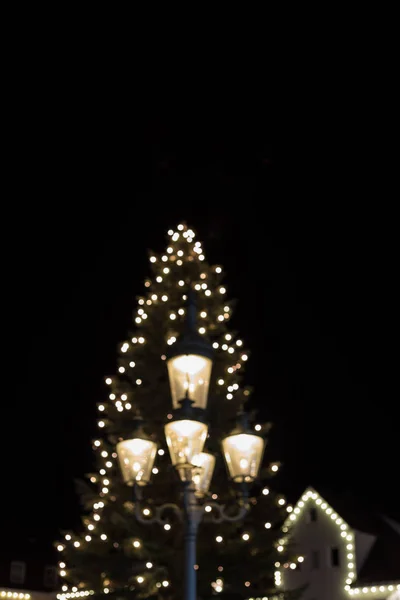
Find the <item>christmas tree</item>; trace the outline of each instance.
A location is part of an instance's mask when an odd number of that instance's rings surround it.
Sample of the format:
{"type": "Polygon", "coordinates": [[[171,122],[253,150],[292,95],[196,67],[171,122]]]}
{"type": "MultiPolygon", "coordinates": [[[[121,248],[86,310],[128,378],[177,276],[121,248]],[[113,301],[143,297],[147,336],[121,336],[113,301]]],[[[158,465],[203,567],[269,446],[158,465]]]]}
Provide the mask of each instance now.
{"type": "MultiPolygon", "coordinates": [[[[163,525],[142,525],[135,519],[133,490],[123,483],[116,452],[116,443],[130,435],[134,416],[139,408],[147,431],[159,444],[151,482],[144,490],[144,515],[151,515],[155,506],[168,502],[180,503],[178,479],[172,467],[164,435],[164,425],[171,417],[171,398],[166,361],[167,348],[175,343],[184,326],[188,292],[193,289],[196,296],[198,332],[211,341],[214,351],[207,415],[212,433],[207,441],[207,452],[215,453],[216,463],[208,497],[228,506],[236,504],[235,487],[228,481],[219,441],[231,431],[240,408],[249,404],[251,390],[242,384],[244,369],[250,353],[235,331],[228,329],[234,303],[228,300],[222,267],[208,265],[200,242],[195,239],[195,232],[181,223],[175,231],[168,231],[169,242],[164,254],[149,253],[152,276],[145,281],[144,295],[138,298],[132,330],[120,345],[116,373],[105,378],[105,400],[97,404],[99,436],[93,442],[96,470],[77,486],[83,508],[83,533],[63,532],[64,539],[56,544],[61,556],[59,565],[65,597],[107,594],[120,598],[182,598],[183,529],[180,521],[173,516],[163,525]]],[[[289,559],[290,548],[282,542],[281,524],[290,509],[282,495],[274,493],[269,481],[279,469],[279,463],[268,463],[268,446],[259,483],[251,489],[251,510],[242,522],[214,524],[204,519],[199,528],[197,549],[198,597],[204,599],[229,593],[241,598],[279,593],[279,575],[276,566],[296,567],[296,560],[289,559]]],[[[254,422],[252,426],[266,437],[270,425],[254,422]]]]}

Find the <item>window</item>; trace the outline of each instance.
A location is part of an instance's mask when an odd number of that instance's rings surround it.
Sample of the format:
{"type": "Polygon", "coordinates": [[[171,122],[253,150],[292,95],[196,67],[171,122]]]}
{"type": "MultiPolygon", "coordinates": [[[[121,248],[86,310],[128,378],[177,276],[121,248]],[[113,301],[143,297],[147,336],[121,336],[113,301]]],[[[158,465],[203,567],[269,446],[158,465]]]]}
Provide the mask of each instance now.
{"type": "Polygon", "coordinates": [[[311,508],[309,512],[309,521],[312,522],[316,522],[317,520],[317,512],[316,508],[311,508]]]}
{"type": "Polygon", "coordinates": [[[311,556],[311,569],[315,570],[319,569],[319,552],[317,551],[312,551],[311,556]]]}
{"type": "Polygon", "coordinates": [[[46,566],[44,572],[44,586],[48,588],[55,588],[57,583],[57,575],[56,568],[53,566],[46,566]]]}
{"type": "Polygon", "coordinates": [[[21,561],[12,561],[10,568],[10,582],[16,584],[23,584],[25,580],[26,572],[26,563],[21,561]]]}
{"type": "Polygon", "coordinates": [[[340,558],[339,549],[336,547],[332,547],[331,550],[331,566],[334,567],[339,567],[340,565],[340,558]]]}

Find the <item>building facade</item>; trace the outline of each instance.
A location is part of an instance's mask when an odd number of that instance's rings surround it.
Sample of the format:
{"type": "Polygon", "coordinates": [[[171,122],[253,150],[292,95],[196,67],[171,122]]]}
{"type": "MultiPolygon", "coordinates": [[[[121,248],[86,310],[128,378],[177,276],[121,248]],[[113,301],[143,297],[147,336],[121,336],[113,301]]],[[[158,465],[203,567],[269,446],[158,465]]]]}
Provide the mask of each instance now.
{"type": "Polygon", "coordinates": [[[400,595],[400,533],[398,524],[380,517],[369,515],[367,519],[360,511],[349,511],[348,507],[331,504],[314,489],[308,488],[290,512],[283,528],[283,543],[292,545],[295,552],[302,558],[295,563],[281,564],[276,573],[276,582],[282,590],[298,589],[305,585],[304,600],[349,600],[349,598],[365,598],[369,600],[397,600],[400,595]]]}

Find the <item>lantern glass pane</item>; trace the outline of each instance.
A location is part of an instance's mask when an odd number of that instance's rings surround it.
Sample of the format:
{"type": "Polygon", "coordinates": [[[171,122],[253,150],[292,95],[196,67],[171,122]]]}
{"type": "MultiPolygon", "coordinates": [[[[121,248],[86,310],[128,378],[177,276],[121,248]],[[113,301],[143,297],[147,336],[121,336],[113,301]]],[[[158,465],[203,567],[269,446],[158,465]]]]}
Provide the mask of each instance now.
{"type": "Polygon", "coordinates": [[[193,406],[198,408],[205,409],[207,404],[208,392],[210,378],[212,366],[212,361],[208,358],[193,354],[181,355],[171,358],[168,362],[168,368],[172,399],[174,409],[179,407],[179,401],[185,398],[187,393],[189,398],[194,402],[193,406]]]}
{"type": "Polygon", "coordinates": [[[173,466],[182,465],[190,465],[194,456],[202,452],[207,435],[208,426],[198,421],[184,419],[171,422],[165,425],[165,434],[173,466]]]}
{"type": "Polygon", "coordinates": [[[135,482],[141,486],[146,485],[150,480],[152,470],[157,450],[157,445],[152,441],[138,438],[122,441],[117,444],[117,452],[121,470],[125,483],[130,486],[133,486],[135,482]]]}
{"type": "Polygon", "coordinates": [[[199,469],[194,469],[193,480],[196,491],[196,495],[202,496],[208,493],[215,465],[215,457],[208,453],[203,452],[193,457],[192,464],[199,469]]]}
{"type": "Polygon", "coordinates": [[[230,477],[235,481],[240,482],[250,482],[257,478],[261,462],[264,449],[264,440],[259,436],[243,433],[229,436],[222,441],[223,451],[230,477]]]}

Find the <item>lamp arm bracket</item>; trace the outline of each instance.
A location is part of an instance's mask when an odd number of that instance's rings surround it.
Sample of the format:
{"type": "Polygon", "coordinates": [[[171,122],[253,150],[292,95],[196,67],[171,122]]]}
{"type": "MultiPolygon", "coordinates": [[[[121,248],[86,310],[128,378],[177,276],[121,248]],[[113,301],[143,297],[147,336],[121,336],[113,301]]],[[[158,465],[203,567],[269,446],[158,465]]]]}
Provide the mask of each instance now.
{"type": "Polygon", "coordinates": [[[155,508],[153,517],[144,517],[140,501],[140,500],[135,502],[135,517],[138,522],[142,524],[149,525],[156,523],[160,525],[164,525],[168,522],[167,515],[169,513],[174,512],[182,522],[182,511],[179,506],[173,503],[166,503],[155,508]]]}
{"type": "Polygon", "coordinates": [[[242,520],[246,515],[249,511],[249,507],[247,503],[239,506],[239,510],[235,515],[231,515],[227,514],[226,510],[226,505],[221,505],[216,502],[208,502],[207,505],[212,507],[213,511],[206,516],[214,523],[229,522],[236,522],[242,520]]]}

